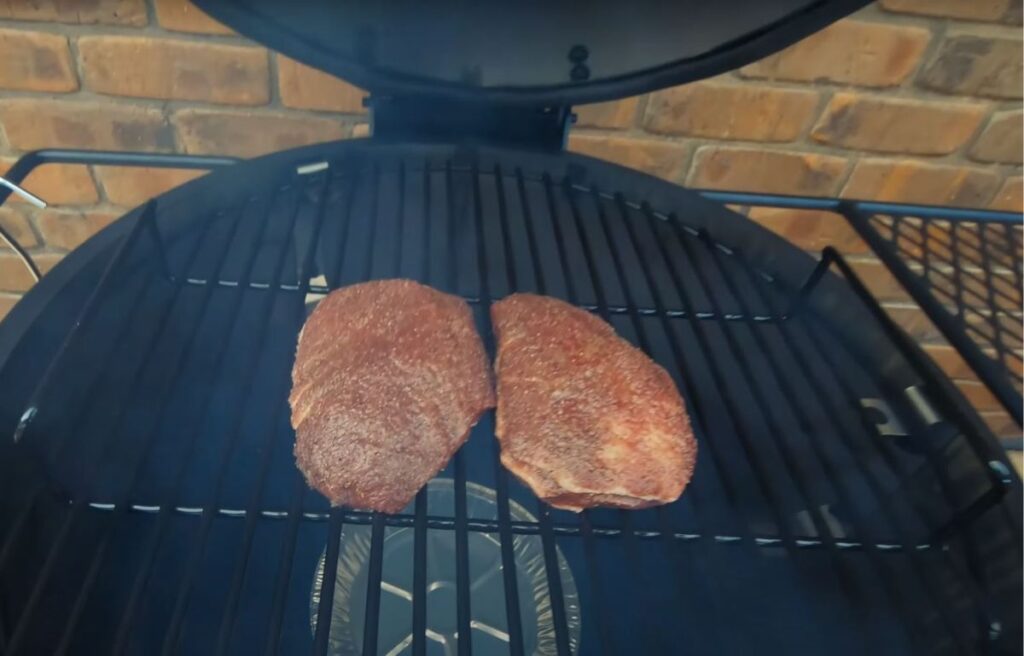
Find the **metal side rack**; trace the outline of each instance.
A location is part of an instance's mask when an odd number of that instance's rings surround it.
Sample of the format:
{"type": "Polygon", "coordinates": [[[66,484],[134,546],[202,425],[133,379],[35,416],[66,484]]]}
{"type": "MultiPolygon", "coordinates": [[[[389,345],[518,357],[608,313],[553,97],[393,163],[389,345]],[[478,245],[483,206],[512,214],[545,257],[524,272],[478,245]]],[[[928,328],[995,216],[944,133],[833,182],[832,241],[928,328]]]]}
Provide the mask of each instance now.
{"type": "MultiPolygon", "coordinates": [[[[309,147],[239,164],[206,162],[221,169],[138,208],[73,254],[34,290],[0,330],[0,370],[32,382],[12,390],[0,413],[14,438],[0,445],[0,650],[4,653],[558,653],[748,653],[763,646],[784,653],[984,653],[1020,631],[1015,618],[1003,615],[980,559],[973,528],[996,515],[1008,550],[1020,556],[1019,480],[977,416],[914,343],[895,325],[840,253],[827,247],[816,262],[709,201],[871,211],[868,203],[654,189],[650,178],[578,156],[472,156],[444,146],[378,146],[353,143],[309,147]],[[687,403],[700,448],[696,477],[678,502],[651,510],[564,512],[543,505],[501,467],[492,413],[484,417],[452,461],[406,510],[393,516],[328,506],[294,467],[287,401],[295,339],[311,306],[332,288],[383,277],[411,277],[468,300],[492,356],[489,303],[517,290],[557,295],[600,316],[669,370],[687,403]]],[[[173,158],[51,151],[33,155],[34,161],[175,166],[173,158]]],[[[13,168],[14,183],[32,167],[13,168]]]]}

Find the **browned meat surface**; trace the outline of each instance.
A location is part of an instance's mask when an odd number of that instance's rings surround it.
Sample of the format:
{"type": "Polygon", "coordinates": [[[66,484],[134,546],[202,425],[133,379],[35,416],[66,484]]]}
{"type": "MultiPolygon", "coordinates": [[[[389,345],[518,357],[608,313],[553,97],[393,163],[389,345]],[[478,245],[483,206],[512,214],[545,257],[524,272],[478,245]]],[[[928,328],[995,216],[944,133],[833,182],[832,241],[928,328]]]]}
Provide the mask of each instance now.
{"type": "Polygon", "coordinates": [[[317,306],[300,333],[292,375],[291,420],[296,432],[295,457],[310,486],[324,494],[334,504],[393,513],[401,510],[446,463],[465,440],[478,419],[494,402],[489,363],[465,301],[409,280],[385,280],[355,285],[331,292],[317,306]]]}
{"type": "Polygon", "coordinates": [[[550,505],[574,511],[597,506],[640,508],[671,502],[677,499],[693,474],[697,449],[683,402],[668,373],[641,351],[617,336],[611,326],[590,313],[553,298],[517,293],[493,305],[491,312],[498,344],[497,371],[497,427],[502,463],[550,505]]]}

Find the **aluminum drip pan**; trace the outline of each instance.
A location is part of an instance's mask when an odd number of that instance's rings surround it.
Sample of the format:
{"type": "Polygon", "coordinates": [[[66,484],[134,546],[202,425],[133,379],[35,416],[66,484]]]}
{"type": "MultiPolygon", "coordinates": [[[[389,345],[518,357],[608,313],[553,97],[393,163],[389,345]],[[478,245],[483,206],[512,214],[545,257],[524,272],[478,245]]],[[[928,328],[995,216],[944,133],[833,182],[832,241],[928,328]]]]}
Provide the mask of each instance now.
{"type": "MultiPolygon", "coordinates": [[[[346,525],[341,534],[328,653],[334,655],[361,654],[372,527],[368,525],[346,525]]],[[[508,639],[500,544],[497,534],[473,532],[468,536],[472,599],[472,652],[479,655],[508,654],[508,639]]],[[[378,639],[379,653],[393,655],[411,653],[412,640],[414,528],[389,528],[384,539],[381,591],[381,625],[378,639]]],[[[427,623],[428,653],[451,656],[457,653],[457,643],[455,531],[427,529],[427,623]]],[[[513,539],[525,653],[541,655],[557,653],[553,618],[540,536],[516,535],[513,539]]],[[[561,550],[557,551],[571,650],[577,654],[581,627],[580,603],[573,575],[561,550]]],[[[467,481],[467,516],[479,519],[497,520],[496,493],[489,488],[467,481]]],[[[430,514],[453,513],[455,493],[452,479],[436,479],[427,485],[427,502],[430,514]]],[[[318,561],[313,579],[310,606],[310,627],[315,633],[326,549],[318,561]]],[[[508,501],[511,521],[537,522],[537,518],[513,500],[508,501]]],[[[412,503],[402,513],[413,513],[412,503]]]]}

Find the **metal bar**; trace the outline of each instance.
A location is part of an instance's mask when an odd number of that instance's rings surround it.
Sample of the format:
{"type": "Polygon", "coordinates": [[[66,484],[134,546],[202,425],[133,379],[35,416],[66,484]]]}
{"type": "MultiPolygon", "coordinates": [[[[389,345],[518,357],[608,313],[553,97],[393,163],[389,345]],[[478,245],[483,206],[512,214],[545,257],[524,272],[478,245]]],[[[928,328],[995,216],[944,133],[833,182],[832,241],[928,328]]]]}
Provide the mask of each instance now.
{"type": "MultiPolygon", "coordinates": [[[[155,201],[150,201],[145,208],[130,231],[121,241],[108,262],[99,280],[87,298],[74,322],[54,355],[50,360],[31,396],[26,410],[20,419],[14,433],[13,440],[18,443],[22,438],[29,425],[38,412],[40,399],[50,380],[82,325],[88,323],[97,310],[97,300],[111,283],[112,273],[122,262],[126,254],[138,239],[146,223],[155,219],[155,201]]],[[[64,441],[56,440],[54,446],[55,450],[64,441]]]]}
{"type": "MultiPolygon", "coordinates": [[[[142,563],[135,577],[130,594],[117,629],[112,653],[120,653],[125,647],[137,607],[140,601],[158,550],[168,525],[170,513],[162,512],[154,536],[150,542],[142,563]]],[[[173,372],[169,389],[175,389],[175,384],[184,372],[203,319],[212,297],[212,288],[208,288],[200,301],[201,306],[173,372]]],[[[125,494],[126,500],[136,485],[156,436],[164,422],[170,404],[166,393],[157,414],[157,420],[145,437],[143,451],[132,467],[131,481],[125,494]]],[[[229,324],[216,354],[212,369],[220,375],[222,364],[228,348],[227,338],[233,331],[242,297],[240,290],[232,295],[229,324]]],[[[173,478],[172,491],[178,490],[187,471],[200,426],[198,422],[184,430],[183,434],[192,436],[186,446],[186,452],[173,478]]],[[[215,267],[219,273],[226,260],[227,246],[234,241],[244,210],[244,206],[237,212],[223,251],[215,267]]],[[[245,267],[245,278],[250,275],[259,251],[254,244],[245,267]]],[[[209,411],[212,395],[206,395],[201,402],[197,417],[201,420],[209,411]]],[[[269,203],[259,227],[259,238],[263,235],[269,221],[270,207],[269,203]]]]}
{"type": "MultiPolygon", "coordinates": [[[[350,234],[352,214],[356,192],[357,181],[362,167],[358,167],[353,164],[352,168],[354,172],[349,177],[349,182],[341,228],[341,240],[337,249],[338,256],[337,261],[333,275],[333,279],[328,279],[329,286],[325,289],[325,293],[333,288],[339,288],[334,285],[340,286],[340,280],[344,254],[350,234]]],[[[311,286],[310,291],[317,292],[311,286]]]]}
{"type": "Polygon", "coordinates": [[[1020,213],[975,209],[967,209],[911,204],[852,200],[824,197],[811,197],[695,189],[699,193],[705,198],[727,204],[748,205],[800,209],[826,210],[840,213],[843,205],[852,204],[865,212],[875,214],[896,214],[926,218],[939,218],[955,221],[978,221],[1014,224],[1021,223],[1024,219],[1020,213]]]}
{"type": "MultiPolygon", "coordinates": [[[[707,534],[695,532],[655,529],[634,530],[636,537],[645,540],[660,539],[667,535],[675,540],[686,541],[708,540],[720,544],[738,545],[746,541],[756,546],[765,547],[783,546],[783,539],[773,535],[724,533],[707,534]]],[[[297,520],[318,523],[327,522],[331,515],[327,512],[319,512],[263,509],[254,513],[263,519],[277,521],[297,520]]],[[[205,507],[195,507],[130,504],[124,506],[127,510],[145,514],[157,514],[165,510],[187,517],[201,517],[205,507]]],[[[881,542],[866,545],[861,540],[836,540],[836,547],[841,550],[857,551],[867,547],[885,551],[901,551],[904,547],[899,543],[881,542]]],[[[469,518],[466,523],[467,531],[483,533],[500,533],[501,523],[497,520],[469,518]]],[[[580,524],[552,521],[552,535],[579,538],[584,535],[580,524]]],[[[452,531],[456,530],[456,521],[451,517],[425,515],[425,528],[452,531]]],[[[539,526],[536,522],[514,520],[509,522],[510,531],[516,535],[540,535],[539,526]]],[[[372,525],[372,512],[350,510],[341,512],[346,524],[361,525],[372,525]]],[[[387,515],[384,521],[387,527],[415,527],[415,514],[387,515]]],[[[621,526],[591,526],[590,530],[593,537],[613,539],[624,535],[621,526]]],[[[794,536],[792,547],[800,549],[817,549],[825,546],[821,539],[811,536],[794,536]]],[[[246,509],[219,508],[213,511],[227,519],[245,519],[249,514],[246,509]]],[[[122,506],[113,503],[79,502],[71,505],[83,505],[100,512],[113,512],[122,506]]],[[[937,547],[935,542],[920,542],[911,547],[921,551],[937,547]]]]}
{"type": "MultiPolygon", "coordinates": [[[[29,401],[29,408],[23,416],[15,432],[14,441],[20,441],[38,411],[41,397],[47,388],[49,379],[57,369],[58,362],[63,358],[82,325],[89,322],[96,311],[97,300],[110,282],[113,272],[122,265],[124,258],[140,235],[146,222],[155,220],[155,201],[150,201],[132,229],[121,241],[58,349],[46,368],[29,401]]],[[[66,514],[57,535],[51,544],[43,568],[37,576],[24,609],[13,628],[10,642],[7,647],[10,653],[15,653],[20,646],[20,642],[48,580],[57,556],[61,551],[69,530],[79,514],[78,508],[74,508],[66,514]]],[[[24,527],[37,499],[48,486],[54,485],[53,481],[46,480],[40,482],[29,494],[29,498],[0,550],[0,572],[5,565],[16,538],[24,527]]],[[[57,437],[49,450],[51,457],[55,457],[64,448],[67,438],[67,432],[57,437]]],[[[141,298],[141,292],[132,301],[133,307],[141,298]]],[[[123,324],[119,333],[123,334],[125,328],[123,324]]],[[[71,496],[62,491],[62,496],[71,496]]]]}
{"type": "Polygon", "coordinates": [[[957,348],[962,357],[988,387],[1000,403],[1014,419],[1018,425],[1024,425],[1024,411],[1019,393],[1007,382],[999,366],[984,354],[974,342],[966,337],[956,321],[947,313],[942,305],[927,291],[902,260],[891,251],[870,224],[869,219],[857,205],[843,204],[841,211],[861,237],[865,241],[937,327],[946,339],[957,348]]]}
{"type": "MultiPolygon", "coordinates": [[[[291,574],[302,506],[308,487],[302,474],[296,469],[291,493],[287,527],[278,568],[278,574],[271,597],[272,601],[269,616],[264,656],[272,656],[279,651],[283,617],[291,574]]],[[[325,574],[326,576],[327,563],[325,559],[325,574]]]]}
{"type": "MultiPolygon", "coordinates": [[[[34,281],[37,282],[41,279],[42,275],[37,265],[32,257],[28,252],[10,233],[4,226],[0,225],[0,237],[7,246],[12,249],[28,270],[34,281]]],[[[0,177],[0,181],[4,180],[0,177]]]]}
{"type": "Polygon", "coordinates": [[[366,594],[366,610],[364,618],[363,641],[363,656],[376,656],[378,641],[378,629],[380,609],[384,534],[385,530],[382,513],[376,512],[374,516],[371,535],[371,541],[366,594]]]}
{"type": "MultiPolygon", "coordinates": [[[[275,430],[284,414],[287,403],[281,403],[278,407],[269,429],[263,448],[264,453],[260,466],[259,474],[247,507],[245,529],[239,559],[236,565],[225,606],[226,610],[221,622],[215,653],[223,654],[228,648],[252,543],[255,535],[256,523],[265,481],[270,469],[271,457],[274,452],[274,437],[282,433],[286,435],[291,433],[290,426],[284,431],[275,430]]],[[[326,217],[329,194],[333,177],[328,171],[319,199],[317,218],[307,251],[299,268],[298,279],[300,287],[308,288],[314,255],[319,236],[326,217]]],[[[301,301],[297,304],[296,321],[296,333],[304,320],[305,306],[301,301]]],[[[283,253],[287,252],[287,239],[283,247],[281,261],[284,261],[283,253]]],[[[281,397],[286,396],[287,386],[281,389],[281,397]]],[[[280,271],[274,275],[275,279],[280,277],[280,271]]],[[[288,377],[281,377],[286,384],[288,377]]],[[[205,515],[212,517],[212,512],[205,515]]]]}
{"type": "MultiPolygon", "coordinates": [[[[896,344],[911,365],[925,381],[929,380],[927,364],[923,360],[924,356],[915,351],[916,347],[885,312],[838,252],[828,246],[822,254],[831,258],[846,278],[856,295],[860,297],[888,335],[896,344]]],[[[959,526],[969,524],[988,508],[997,503],[1008,491],[1001,477],[990,467],[984,468],[992,484],[991,488],[965,508],[957,512],[944,528],[937,530],[937,536],[944,537],[959,526]]],[[[966,436],[976,455],[983,464],[998,459],[995,455],[985,453],[986,445],[977,445],[978,438],[975,434],[962,408],[954,401],[948,398],[943,389],[929,386],[930,391],[939,394],[957,429],[966,436]]],[[[934,463],[933,467],[948,498],[952,499],[947,489],[950,485],[947,474],[940,463],[934,463]]],[[[930,449],[926,451],[930,457],[935,457],[930,449]]]]}
{"type": "MultiPolygon", "coordinates": [[[[427,581],[426,571],[427,565],[427,525],[428,499],[425,487],[417,493],[414,513],[413,614],[413,638],[412,649],[414,656],[425,656],[427,644],[426,631],[427,581]]],[[[420,280],[429,281],[430,275],[431,217],[431,175],[428,167],[424,165],[422,181],[423,191],[423,204],[422,208],[423,224],[423,259],[420,280]]]]}
{"type": "MultiPolygon", "coordinates": [[[[962,322],[964,319],[964,311],[965,305],[963,297],[963,293],[962,268],[960,260],[959,238],[957,230],[958,224],[953,224],[950,231],[952,244],[954,291],[956,306],[956,315],[962,322]]],[[[924,241],[922,253],[926,264],[929,258],[928,235],[927,227],[922,220],[920,228],[924,241]]]]}
{"type": "MultiPolygon", "coordinates": [[[[468,533],[466,525],[467,515],[467,504],[465,458],[461,447],[454,455],[454,472],[456,533],[455,540],[456,554],[457,624],[458,630],[457,651],[460,656],[468,656],[472,653],[471,628],[471,610],[468,533]]],[[[446,286],[450,292],[455,293],[457,289],[456,224],[455,200],[453,175],[449,159],[445,168],[445,204],[447,211],[447,246],[445,262],[446,286]]]]}
{"type": "Polygon", "coordinates": [[[320,590],[320,602],[317,614],[313,653],[316,656],[326,656],[328,651],[334,596],[336,585],[337,570],[342,526],[342,516],[338,508],[332,508],[329,521],[323,578],[320,590]]]}
{"type": "MultiPolygon", "coordinates": [[[[363,639],[363,654],[367,656],[376,656],[377,648],[381,593],[383,570],[383,547],[385,527],[383,521],[384,514],[376,511],[373,515],[367,581],[363,639]]],[[[376,227],[378,222],[379,212],[380,179],[381,175],[379,165],[375,162],[371,165],[372,175],[371,191],[370,228],[366,250],[367,255],[362,278],[367,281],[371,278],[373,269],[374,243],[377,233],[376,227]]]]}
{"type": "MultiPolygon", "coordinates": [[[[987,293],[989,306],[991,310],[989,317],[995,336],[993,344],[997,352],[997,360],[1005,365],[1005,354],[1006,350],[1002,327],[996,313],[998,307],[995,297],[996,292],[992,275],[991,266],[983,266],[984,278],[984,286],[987,293]]],[[[979,232],[980,246],[978,250],[982,253],[983,257],[988,257],[987,252],[989,248],[988,240],[983,227],[979,225],[979,232]]],[[[1018,407],[1022,404],[1019,400],[1018,407]]]]}
{"type": "MultiPolygon", "coordinates": [[[[643,316],[653,316],[662,314],[672,319],[723,321],[741,322],[752,321],[769,323],[778,319],[769,315],[757,314],[749,317],[736,313],[727,313],[720,316],[708,311],[696,311],[689,313],[681,309],[667,308],[661,311],[650,307],[642,307],[630,308],[618,305],[609,305],[606,309],[610,315],[624,315],[635,312],[643,316]]],[[[206,286],[210,285],[231,288],[241,287],[257,291],[283,291],[297,293],[301,291],[298,285],[289,283],[279,285],[275,288],[267,283],[254,282],[244,283],[234,280],[218,280],[212,281],[199,278],[190,278],[179,281],[183,284],[191,286],[206,286]]],[[[308,285],[308,292],[315,294],[326,294],[342,287],[331,285],[308,285]]],[[[452,294],[461,297],[468,305],[480,305],[484,302],[477,296],[465,294],[452,294]]],[[[575,306],[593,313],[598,313],[597,305],[586,303],[577,303],[575,306]]]]}
{"type": "MultiPolygon", "coordinates": [[[[73,636],[79,618],[86,605],[90,591],[109,545],[110,533],[120,518],[129,508],[126,503],[119,506],[111,506],[115,511],[110,527],[93,554],[86,577],[79,589],[72,611],[64,625],[62,638],[56,653],[61,655],[67,649],[73,636]]],[[[181,287],[175,287],[162,315],[155,325],[158,327],[145,350],[145,355],[131,376],[131,383],[126,388],[133,391],[137,389],[142,375],[149,365],[150,357],[168,325],[167,317],[176,303],[181,291],[181,287]]],[[[200,232],[186,259],[186,269],[192,265],[213,222],[204,222],[200,232]]],[[[134,324],[126,319],[114,341],[118,343],[122,341],[134,324]]],[[[115,427],[111,434],[119,433],[126,404],[122,405],[115,419],[115,427]]],[[[85,409],[91,406],[91,402],[86,400],[73,424],[80,424],[85,409]]],[[[98,386],[93,386],[86,398],[91,400],[98,386]]],[[[126,313],[126,317],[134,316],[135,303],[132,303],[133,310],[126,313]]],[[[140,289],[140,297],[145,289],[143,285],[140,289]]],[[[75,505],[85,505],[83,502],[75,505]]]]}
{"type": "MultiPolygon", "coordinates": [[[[850,598],[859,599],[862,593],[836,553],[835,544],[836,539],[806,483],[810,476],[798,459],[796,451],[782,438],[783,430],[773,404],[766,399],[759,385],[755,383],[756,376],[737,339],[733,325],[723,324],[726,344],[741,372],[743,379],[750,382],[749,387],[755,404],[766,421],[774,448],[780,455],[785,469],[810,517],[818,535],[826,544],[832,554],[832,562],[841,589],[850,598]]],[[[711,290],[707,276],[696,262],[693,252],[675,217],[669,222],[687,257],[699,286],[703,289],[713,307],[717,307],[719,302],[711,290]]],[[[698,240],[702,242],[723,279],[725,274],[714,243],[705,230],[699,230],[698,240]]],[[[750,443],[749,426],[740,431],[742,441],[750,443]]],[[[855,608],[863,608],[860,604],[854,603],[855,608]]],[[[750,453],[757,453],[751,446],[750,453]]]]}
{"type": "MultiPolygon", "coordinates": [[[[830,481],[842,507],[850,510],[851,520],[858,534],[866,540],[872,535],[871,524],[854,502],[840,471],[834,466],[818,444],[809,414],[806,409],[806,399],[797,392],[788,377],[778,374],[783,368],[776,349],[769,345],[762,332],[751,326],[750,331],[760,352],[764,353],[769,363],[775,384],[796,416],[803,436],[825,474],[824,481],[830,481]]],[[[810,374],[809,364],[797,351],[790,338],[788,321],[777,325],[788,354],[798,365],[801,375],[818,407],[822,409],[821,416],[829,418],[832,432],[840,435],[845,442],[850,441],[843,422],[838,421],[839,410],[829,404],[810,374]]],[[[742,308],[745,304],[740,287],[754,290],[757,300],[766,307],[772,307],[771,295],[764,292],[764,282],[751,272],[748,266],[741,267],[746,271],[746,285],[737,282],[720,261],[720,255],[713,251],[712,257],[719,261],[719,269],[727,288],[742,308]]],[[[893,602],[905,625],[912,626],[913,622],[905,600],[893,582],[886,568],[878,557],[879,549],[867,549],[869,559],[889,597],[893,602]]],[[[878,488],[869,483],[891,526],[899,526],[878,488]]],[[[866,479],[874,480],[866,464],[858,459],[859,471],[866,479]]],[[[734,249],[733,257],[746,264],[740,251],[734,249]]],[[[911,639],[917,639],[912,632],[911,639]]]]}
{"type": "MultiPolygon", "coordinates": [[[[696,576],[692,560],[679,558],[672,541],[667,536],[672,533],[670,520],[664,506],[659,506],[656,510],[663,535],[663,541],[673,566],[673,572],[677,581],[688,580],[674,589],[678,603],[682,606],[682,598],[678,590],[689,590],[695,587],[700,589],[699,596],[708,599],[717,622],[710,628],[714,634],[714,644],[724,645],[717,620],[721,612],[718,598],[705,584],[705,577],[696,576]],[[689,578],[683,575],[683,562],[688,565],[689,578]]],[[[607,296],[601,283],[598,267],[595,261],[593,245],[584,228],[574,191],[566,179],[563,184],[576,234],[582,246],[585,263],[592,282],[598,307],[603,309],[607,307],[607,296]]],[[[598,194],[593,192],[589,195],[593,200],[598,219],[597,224],[611,257],[614,271],[625,296],[626,307],[634,308],[636,304],[625,274],[620,255],[611,236],[603,205],[598,194]]],[[[652,351],[646,331],[638,314],[630,313],[631,323],[641,349],[647,353],[652,351]]],[[[690,507],[695,516],[699,516],[700,493],[692,489],[683,499],[683,503],[690,507]]],[[[600,311],[602,319],[610,323],[611,318],[606,311],[600,311]]],[[[623,511],[624,524],[629,515],[623,511]]]]}
{"type": "MultiPolygon", "coordinates": [[[[218,503],[222,493],[228,466],[235,451],[245,415],[243,411],[250,401],[257,368],[266,346],[266,341],[277,296],[266,296],[262,315],[255,327],[257,346],[250,354],[244,369],[240,409],[235,414],[217,470],[217,477],[212,497],[214,504],[218,503]]],[[[181,627],[185,617],[194,579],[216,514],[208,511],[203,514],[197,536],[193,540],[194,545],[180,583],[164,640],[163,653],[167,656],[177,651],[181,627]]],[[[320,230],[326,213],[326,200],[329,193],[331,177],[328,173],[322,193],[316,221],[307,251],[302,264],[304,278],[308,278],[308,267],[312,260],[320,230]]],[[[286,230],[288,237],[283,240],[271,276],[275,283],[280,281],[289,250],[289,244],[294,241],[299,209],[297,201],[286,230]]],[[[271,201],[256,243],[261,244],[265,235],[273,205],[271,201]]],[[[247,280],[251,276],[255,262],[255,258],[250,261],[245,274],[247,280]]],[[[304,307],[300,298],[297,307],[298,318],[302,317],[304,307]]],[[[179,493],[180,478],[171,494],[176,497],[179,493]]],[[[282,384],[287,384],[287,378],[283,379],[282,384]]],[[[254,254],[260,250],[255,246],[254,254]]],[[[220,370],[221,359],[216,370],[220,370]]]]}
{"type": "MultiPolygon", "coordinates": [[[[692,325],[699,350],[704,355],[717,397],[725,404],[729,421],[738,440],[761,496],[767,503],[781,537],[777,539],[791,557],[790,562],[795,564],[800,541],[782,515],[777,494],[771,485],[759,459],[755,454],[744,424],[740,423],[739,418],[745,415],[739,408],[729,392],[718,365],[712,358],[713,352],[704,325],[697,323],[692,325]]],[[[688,397],[696,400],[691,409],[696,428],[706,437],[701,442],[709,450],[727,499],[737,514],[746,515],[745,506],[737,501],[734,486],[726,475],[732,469],[725,462],[716,445],[716,441],[707,435],[708,428],[703,410],[710,403],[699,401],[705,392],[690,379],[679,340],[670,332],[673,338],[670,342],[679,371],[683,377],[688,397]]],[[[684,306],[690,307],[692,303],[674,259],[656,230],[657,220],[649,206],[643,205],[640,210],[674,287],[684,306]]],[[[629,218],[624,199],[619,195],[620,214],[653,292],[658,294],[648,267],[641,254],[637,237],[629,218]]],[[[675,220],[668,218],[668,222],[674,230],[677,240],[683,245],[686,239],[675,220]]],[[[818,540],[832,552],[840,550],[840,543],[834,540],[827,543],[819,536],[818,540]]],[[[741,535],[749,534],[748,522],[735,522],[741,535]]],[[[660,293],[656,298],[660,301],[660,293]]]]}
{"type": "MultiPolygon", "coordinates": [[[[527,237],[527,248],[538,292],[542,294],[546,291],[546,282],[540,262],[531,207],[526,191],[525,178],[521,169],[517,167],[515,171],[516,189],[527,237]]],[[[596,552],[589,511],[585,509],[581,514],[581,533],[583,538],[584,555],[588,570],[592,572],[597,571],[596,552]]],[[[595,587],[592,596],[592,601],[600,617],[606,615],[603,600],[599,589],[595,587]]],[[[512,262],[507,225],[503,224],[503,233],[509,254],[508,261],[512,262]]],[[[543,528],[549,519],[541,506],[538,529],[543,528]]],[[[564,608],[564,598],[551,594],[552,608],[557,604],[564,608]]],[[[608,653],[612,648],[610,641],[603,641],[601,647],[602,653],[608,653]]],[[[545,565],[547,578],[551,578],[547,551],[545,550],[545,565]]],[[[607,628],[602,624],[601,633],[607,637],[607,628]]],[[[509,530],[513,531],[513,527],[510,522],[509,530]]],[[[550,533],[555,534],[553,525],[550,533]]],[[[558,628],[556,623],[556,633],[558,628]]]]}
{"type": "Polygon", "coordinates": [[[426,487],[417,493],[415,504],[414,536],[413,575],[413,632],[412,653],[416,656],[426,656],[426,596],[427,578],[426,574],[427,562],[426,518],[427,508],[426,487]]]}
{"type": "MultiPolygon", "coordinates": [[[[510,654],[519,655],[524,653],[514,546],[510,523],[507,473],[500,461],[500,446],[496,437],[491,442],[494,463],[498,521],[500,525],[499,534],[509,647],[510,654]]],[[[488,270],[485,255],[485,237],[483,229],[483,211],[480,190],[480,174],[475,171],[473,177],[475,231],[477,243],[477,260],[481,299],[486,307],[483,320],[484,325],[482,333],[486,351],[490,354],[495,354],[494,334],[489,312],[492,303],[488,270]]],[[[503,236],[507,235],[507,209],[502,178],[497,164],[494,179],[499,219],[503,232],[503,236]]],[[[506,275],[511,289],[518,289],[518,283],[514,260],[506,256],[506,275]]],[[[504,253],[510,254],[510,244],[503,240],[504,253]]]]}
{"type": "MultiPolygon", "coordinates": [[[[1015,235],[1015,228],[1009,223],[1003,225],[1006,238],[1006,244],[1005,248],[1010,260],[1015,283],[1015,288],[1019,294],[1024,287],[1024,273],[1022,273],[1022,257],[1016,251],[1014,247],[1017,242],[1015,235]]],[[[985,229],[985,226],[979,226],[979,230],[985,229]]]]}
{"type": "MultiPolygon", "coordinates": [[[[806,344],[812,347],[811,360],[824,360],[817,337],[813,330],[805,329],[811,335],[795,336],[792,322],[780,324],[779,331],[787,350],[800,366],[801,372],[819,408],[823,409],[822,416],[827,417],[832,429],[859,466],[859,470],[877,500],[879,507],[889,526],[899,529],[905,528],[893,511],[891,504],[882,491],[882,485],[870,467],[861,456],[848,422],[841,420],[841,409],[831,402],[823,392],[819,377],[815,376],[806,358],[800,357],[797,344],[806,344]]],[[[915,550],[909,547],[913,543],[906,531],[900,530],[905,552],[909,554],[912,566],[934,609],[944,616],[944,624],[955,641],[960,640],[951,627],[955,625],[948,616],[933,578],[927,571],[915,550]]],[[[835,373],[840,369],[836,366],[827,366],[830,378],[843,392],[848,408],[856,408],[858,401],[857,396],[849,387],[844,379],[835,373]]],[[[857,531],[866,541],[871,533],[866,527],[873,526],[871,522],[862,517],[853,504],[844,500],[843,504],[855,512],[857,531]]],[[[750,286],[762,301],[772,305],[771,295],[764,292],[763,281],[758,281],[756,276],[749,275],[750,286]]],[[[912,625],[914,614],[905,610],[906,601],[897,602],[902,619],[908,626],[912,625]]],[[[895,597],[895,587],[882,570],[881,561],[872,558],[879,570],[881,579],[893,590],[889,594],[895,597]]],[[[895,460],[883,449],[879,449],[890,468],[895,468],[895,460]]],[[[843,479],[831,470],[827,475],[839,485],[843,479]]],[[[870,440],[865,418],[861,416],[865,436],[870,440]]],[[[875,544],[870,547],[871,552],[884,552],[875,544]]],[[[822,262],[830,263],[830,259],[822,258],[822,262]]],[[[901,477],[905,480],[906,474],[902,473],[901,477]]],[[[912,632],[911,639],[917,639],[912,632]]],[[[763,349],[770,354],[771,349],[763,349]]]]}

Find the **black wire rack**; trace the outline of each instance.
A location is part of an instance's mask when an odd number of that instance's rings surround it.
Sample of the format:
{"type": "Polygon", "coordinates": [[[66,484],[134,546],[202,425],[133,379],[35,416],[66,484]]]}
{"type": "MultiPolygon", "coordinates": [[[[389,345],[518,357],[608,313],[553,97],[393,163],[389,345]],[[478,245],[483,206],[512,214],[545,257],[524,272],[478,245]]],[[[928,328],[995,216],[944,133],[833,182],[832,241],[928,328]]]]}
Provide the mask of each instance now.
{"type": "MultiPolygon", "coordinates": [[[[492,638],[509,653],[778,653],[974,653],[990,645],[998,619],[974,570],[965,530],[1018,483],[960,398],[891,320],[838,252],[828,248],[800,285],[782,281],[695,221],[616,191],[521,167],[440,157],[382,157],[356,153],[280,170],[242,195],[228,194],[189,221],[154,200],[138,211],[29,396],[15,435],[17,466],[31,472],[26,484],[9,488],[0,543],[0,632],[5,653],[330,653],[338,631],[352,632],[354,648],[365,653],[490,653],[492,638]],[[439,479],[452,480],[454,504],[436,509],[422,491],[409,511],[391,515],[328,507],[295,470],[286,398],[296,336],[311,305],[333,288],[381,277],[411,277],[467,299],[491,354],[490,301],[518,290],[556,295],[600,315],[669,370],[686,399],[701,450],[695,479],[677,504],[638,512],[595,510],[576,515],[546,507],[501,468],[492,415],[485,416],[439,479]],[[345,527],[369,526],[360,626],[338,626],[336,601],[345,527]],[[473,535],[489,536],[497,547],[502,597],[498,627],[480,628],[477,581],[468,553],[473,535]],[[427,575],[428,541],[435,533],[454,536],[454,602],[445,617],[427,575]],[[402,531],[412,531],[412,579],[408,612],[394,610],[388,547],[402,531]],[[865,323],[855,330],[879,341],[859,342],[829,317],[836,304],[858,306],[865,323]],[[469,485],[494,490],[495,514],[479,514],[466,503],[469,485]],[[518,554],[532,544],[539,557],[536,576],[524,587],[518,554]],[[550,600],[550,613],[541,618],[529,611],[534,596],[550,600]],[[316,611],[310,611],[311,581],[322,557],[316,611]],[[460,639],[442,645],[436,637],[445,623],[460,639]]],[[[1010,545],[1020,552],[1018,519],[1010,545]]]]}
{"type": "Polygon", "coordinates": [[[1024,367],[1024,339],[1022,331],[1022,259],[1022,230],[1024,226],[1018,216],[970,211],[920,215],[907,207],[903,212],[888,214],[851,213],[850,217],[854,226],[875,252],[899,277],[912,298],[921,306],[947,339],[954,343],[982,382],[986,384],[1019,426],[1022,422],[1022,378],[1024,367]]]}

